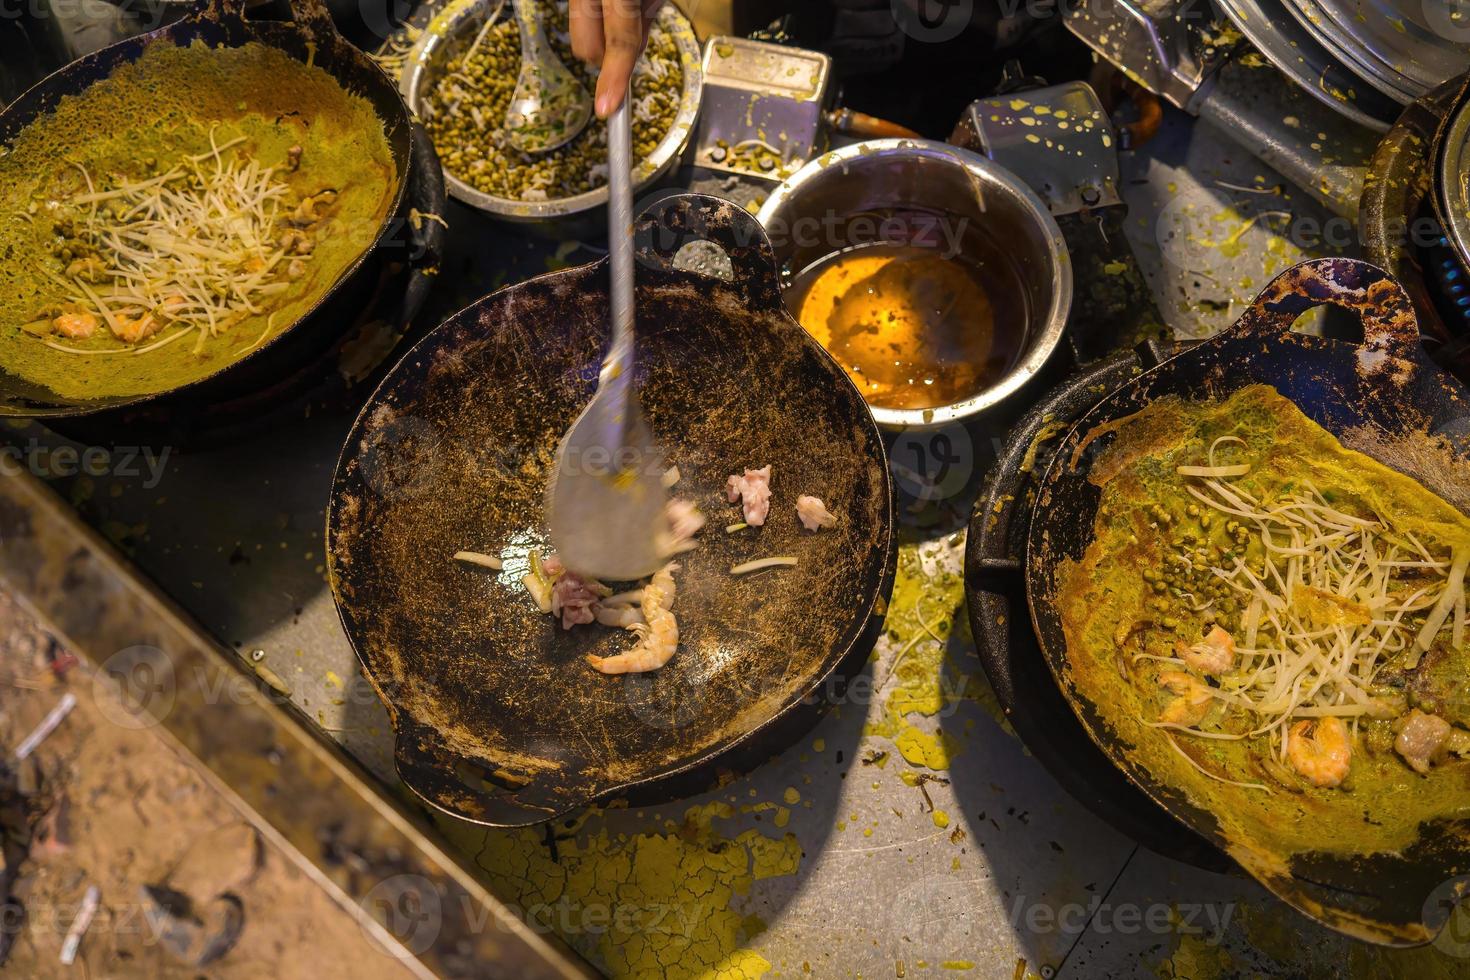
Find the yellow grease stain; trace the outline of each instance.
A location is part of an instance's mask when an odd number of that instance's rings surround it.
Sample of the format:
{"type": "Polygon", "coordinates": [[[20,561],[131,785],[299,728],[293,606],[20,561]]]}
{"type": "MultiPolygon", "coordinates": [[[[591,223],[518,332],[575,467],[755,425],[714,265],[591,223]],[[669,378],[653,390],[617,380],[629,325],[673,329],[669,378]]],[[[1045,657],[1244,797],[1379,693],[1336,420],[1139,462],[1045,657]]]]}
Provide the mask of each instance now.
{"type": "Polygon", "coordinates": [[[730,907],[736,897],[748,894],[755,881],[797,873],[802,851],[793,833],[773,839],[752,828],[730,838],[712,827],[713,820],[729,820],[736,811],[727,803],[717,802],[688,808],[680,821],[666,818],[659,829],[631,835],[611,832],[602,825],[602,810],[588,809],[569,826],[559,824],[556,861],[544,843],[545,827],[501,831],[439,818],[440,828],[458,844],[473,853],[491,888],[505,901],[558,932],[565,941],[613,977],[661,976],[673,980],[760,980],[773,966],[757,952],[744,947],[765,925],[730,907]]]}
{"type": "Polygon", "coordinates": [[[1221,980],[1225,977],[1234,975],[1232,956],[1219,945],[1210,943],[1206,937],[1189,933],[1179,933],[1177,945],[1168,956],[1155,965],[1155,973],[1163,980],[1221,980]]]}
{"type": "Polygon", "coordinates": [[[978,675],[965,668],[966,656],[952,656],[950,651],[974,649],[964,610],[963,580],[956,564],[932,559],[928,573],[918,544],[908,542],[900,547],[897,575],[874,676],[883,697],[877,717],[868,719],[863,735],[889,739],[908,764],[943,771],[963,748],[960,739],[942,728],[942,721],[916,721],[951,713],[961,701],[974,701],[1008,730],[992,691],[978,675]]]}

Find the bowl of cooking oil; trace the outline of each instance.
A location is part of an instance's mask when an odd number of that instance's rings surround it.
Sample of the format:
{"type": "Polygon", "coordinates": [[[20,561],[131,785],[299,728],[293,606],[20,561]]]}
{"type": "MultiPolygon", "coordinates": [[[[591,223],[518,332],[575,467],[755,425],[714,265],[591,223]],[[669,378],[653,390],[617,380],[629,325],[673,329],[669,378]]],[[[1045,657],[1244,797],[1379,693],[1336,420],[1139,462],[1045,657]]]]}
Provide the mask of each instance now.
{"type": "Polygon", "coordinates": [[[1044,204],[1021,179],[984,157],[943,143],[911,139],[885,139],[853,144],[822,155],[791,176],[772,193],[759,212],[780,266],[784,296],[791,315],[835,357],[863,394],[879,424],[889,428],[936,427],[978,415],[1000,404],[1039,372],[1060,342],[1073,297],[1071,267],[1063,236],[1044,204]]]}

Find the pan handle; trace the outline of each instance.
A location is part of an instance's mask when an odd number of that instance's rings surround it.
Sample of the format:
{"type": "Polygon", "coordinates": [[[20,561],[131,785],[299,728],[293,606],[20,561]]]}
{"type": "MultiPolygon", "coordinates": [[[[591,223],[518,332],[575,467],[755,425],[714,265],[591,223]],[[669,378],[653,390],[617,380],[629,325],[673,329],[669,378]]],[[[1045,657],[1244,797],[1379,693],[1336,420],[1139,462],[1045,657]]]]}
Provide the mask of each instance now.
{"type": "Polygon", "coordinates": [[[449,750],[432,730],[400,715],[395,746],[395,767],[402,782],[424,801],[447,812],[476,823],[502,827],[528,826],[560,816],[557,809],[518,802],[517,797],[524,789],[534,787],[534,780],[497,770],[491,765],[468,759],[449,750]]]}
{"type": "Polygon", "coordinates": [[[714,196],[691,193],[679,193],[663,197],[645,207],[634,222],[635,254],[640,264],[667,272],[678,272],[673,260],[682,247],[693,241],[709,241],[719,246],[730,259],[733,285],[744,293],[747,305],[756,309],[783,309],[775,256],[766,233],[754,216],[737,204],[714,196]]]}
{"type": "MultiPolygon", "coordinates": [[[[325,0],[286,0],[293,21],[317,35],[340,36],[325,0]]],[[[201,19],[227,19],[244,24],[247,19],[247,9],[251,0],[199,0],[191,12],[191,16],[201,19]]]]}
{"type": "Polygon", "coordinates": [[[1420,333],[1414,308],[1406,291],[1388,272],[1368,262],[1344,257],[1307,260],[1279,274],[1266,286],[1232,328],[1237,334],[1254,334],[1275,337],[1290,331],[1295,320],[1307,311],[1322,305],[1334,305],[1358,314],[1363,324],[1365,350],[1409,360],[1421,351],[1420,333]]]}

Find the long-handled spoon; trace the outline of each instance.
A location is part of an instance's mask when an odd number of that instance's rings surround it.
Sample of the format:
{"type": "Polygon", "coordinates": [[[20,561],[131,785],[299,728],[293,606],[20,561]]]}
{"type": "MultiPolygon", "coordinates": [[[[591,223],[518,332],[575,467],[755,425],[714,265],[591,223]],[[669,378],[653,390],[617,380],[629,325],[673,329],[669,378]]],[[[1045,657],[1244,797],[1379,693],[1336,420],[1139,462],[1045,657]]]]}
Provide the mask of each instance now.
{"type": "Polygon", "coordinates": [[[638,579],[654,573],[666,560],[667,492],[663,485],[664,458],[643,418],[634,385],[634,262],[632,232],[632,155],[629,101],[627,96],[609,120],[609,263],[611,279],[612,340],[594,397],[562,439],[547,492],[549,535],[566,567],[595,578],[617,581],[638,579]]]}

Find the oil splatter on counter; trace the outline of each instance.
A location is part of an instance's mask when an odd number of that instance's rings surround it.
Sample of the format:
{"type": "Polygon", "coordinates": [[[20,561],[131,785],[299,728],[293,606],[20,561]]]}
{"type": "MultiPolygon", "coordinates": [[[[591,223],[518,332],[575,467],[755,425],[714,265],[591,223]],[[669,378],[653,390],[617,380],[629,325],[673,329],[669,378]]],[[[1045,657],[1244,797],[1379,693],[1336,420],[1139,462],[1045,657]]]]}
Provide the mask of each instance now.
{"type": "Polygon", "coordinates": [[[697,798],[652,808],[598,807],[551,826],[512,831],[479,828],[445,817],[440,823],[453,840],[473,855],[506,900],[556,931],[610,976],[692,978],[922,974],[927,971],[1009,976],[1019,959],[1040,967],[1058,965],[1077,930],[1014,927],[1031,903],[1080,904],[1119,873],[1133,846],[1068,801],[1048,780],[1037,781],[1024,750],[1003,722],[978,664],[964,615],[960,533],[927,540],[912,532],[900,552],[898,576],[883,635],[863,670],[828,717],[798,744],[755,772],[697,798]]]}

